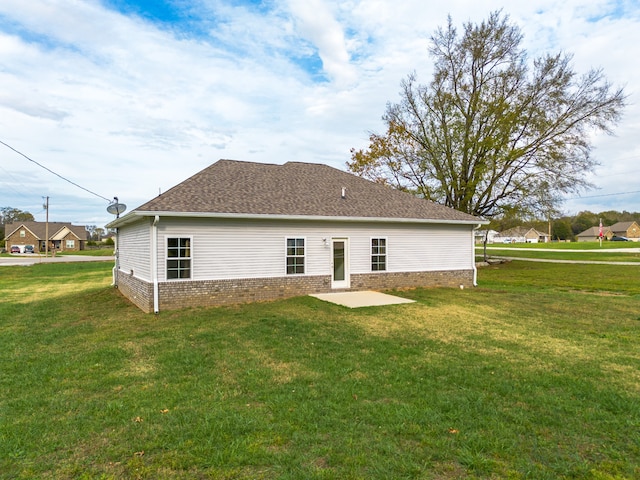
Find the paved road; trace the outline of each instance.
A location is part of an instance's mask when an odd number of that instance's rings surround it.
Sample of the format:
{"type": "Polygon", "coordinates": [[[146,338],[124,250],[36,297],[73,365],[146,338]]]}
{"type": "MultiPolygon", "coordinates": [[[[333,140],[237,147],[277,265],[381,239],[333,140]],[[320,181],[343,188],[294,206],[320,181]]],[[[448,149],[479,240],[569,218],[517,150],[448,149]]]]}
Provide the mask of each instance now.
{"type": "MultiPolygon", "coordinates": [[[[640,266],[640,262],[608,261],[573,260],[549,259],[531,258],[511,257],[503,255],[492,255],[490,250],[533,251],[529,248],[507,247],[500,247],[495,245],[491,247],[487,247],[487,255],[495,258],[499,258],[509,260],[516,260],[536,262],[557,263],[582,264],[620,265],[625,265],[640,266]]],[[[610,249],[594,249],[588,250],[582,249],[578,250],[568,249],[544,249],[536,250],[536,252],[566,252],[564,253],[579,252],[592,253],[596,252],[633,253],[640,253],[640,248],[610,249]]],[[[477,250],[481,250],[483,247],[476,247],[477,250]]]]}
{"type": "Polygon", "coordinates": [[[46,257],[35,254],[15,255],[11,257],[0,257],[0,266],[27,266],[42,263],[84,262],[103,261],[114,261],[114,256],[96,256],[74,255],[65,255],[53,257],[46,257]]]}

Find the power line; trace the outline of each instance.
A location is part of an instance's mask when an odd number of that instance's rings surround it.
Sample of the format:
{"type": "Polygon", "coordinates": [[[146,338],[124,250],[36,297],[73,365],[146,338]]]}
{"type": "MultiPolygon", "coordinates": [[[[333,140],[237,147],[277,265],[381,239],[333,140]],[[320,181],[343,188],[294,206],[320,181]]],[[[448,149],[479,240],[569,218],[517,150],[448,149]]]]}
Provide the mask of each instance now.
{"type": "Polygon", "coordinates": [[[605,194],[589,196],[583,196],[579,197],[567,198],[564,200],[574,200],[585,199],[594,198],[607,197],[614,196],[631,194],[640,193],[640,191],[632,191],[630,192],[623,192],[619,193],[605,194]]]}
{"type": "Polygon", "coordinates": [[[67,182],[85,191],[110,203],[113,201],[88,189],[66,178],[43,165],[24,154],[1,140],[0,139],[0,143],[23,157],[37,165],[67,182]]]}

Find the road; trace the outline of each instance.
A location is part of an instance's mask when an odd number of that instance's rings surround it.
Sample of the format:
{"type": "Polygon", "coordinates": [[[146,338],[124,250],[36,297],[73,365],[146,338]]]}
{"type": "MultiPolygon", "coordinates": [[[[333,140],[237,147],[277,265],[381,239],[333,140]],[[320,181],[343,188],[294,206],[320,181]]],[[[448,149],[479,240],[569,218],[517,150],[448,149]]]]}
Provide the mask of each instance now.
{"type": "MultiPolygon", "coordinates": [[[[556,263],[584,264],[619,265],[625,265],[640,266],[640,262],[610,261],[584,260],[573,260],[551,259],[512,257],[500,254],[496,255],[491,253],[492,250],[509,251],[527,251],[531,252],[532,248],[505,247],[495,246],[487,247],[487,255],[497,258],[515,261],[522,261],[556,263]]],[[[534,250],[537,252],[556,252],[571,253],[575,252],[592,253],[596,252],[609,253],[640,253],[640,247],[638,248],[612,249],[593,249],[589,250],[585,249],[544,249],[534,250]]],[[[476,250],[482,250],[482,247],[476,247],[476,250]]]]}
{"type": "Polygon", "coordinates": [[[11,257],[0,257],[0,266],[26,266],[43,263],[87,262],[102,261],[114,261],[114,256],[96,256],[74,255],[64,255],[53,257],[46,257],[36,254],[26,254],[24,255],[15,255],[11,257]]]}
{"type": "MultiPolygon", "coordinates": [[[[599,249],[545,249],[535,249],[536,252],[563,252],[567,253],[576,252],[582,252],[586,253],[588,252],[595,253],[593,252],[626,253],[640,253],[640,247],[636,248],[612,249],[603,248],[599,249]]],[[[529,248],[507,247],[497,246],[495,244],[491,246],[487,246],[487,251],[494,250],[502,250],[525,251],[533,251],[533,249],[529,248]]],[[[476,249],[482,249],[482,246],[476,246],[476,249]]]]}

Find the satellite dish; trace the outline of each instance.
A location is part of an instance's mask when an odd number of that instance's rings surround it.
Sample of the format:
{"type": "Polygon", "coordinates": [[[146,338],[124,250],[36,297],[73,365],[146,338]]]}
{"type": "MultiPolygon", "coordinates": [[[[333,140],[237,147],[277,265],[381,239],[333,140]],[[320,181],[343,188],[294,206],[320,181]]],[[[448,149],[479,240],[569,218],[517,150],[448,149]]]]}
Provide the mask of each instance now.
{"type": "Polygon", "coordinates": [[[115,215],[118,216],[126,211],[126,205],[121,203],[111,203],[107,208],[107,212],[115,215]]]}

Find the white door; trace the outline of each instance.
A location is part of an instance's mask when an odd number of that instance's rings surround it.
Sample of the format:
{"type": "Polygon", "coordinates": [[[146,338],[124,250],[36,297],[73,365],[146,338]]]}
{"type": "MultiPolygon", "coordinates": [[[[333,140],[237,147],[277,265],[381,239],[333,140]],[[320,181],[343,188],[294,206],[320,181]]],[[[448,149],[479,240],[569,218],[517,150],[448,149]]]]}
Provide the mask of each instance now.
{"type": "Polygon", "coordinates": [[[332,241],[332,288],[337,289],[350,287],[349,262],[349,258],[348,239],[344,238],[334,238],[332,241]]]}

